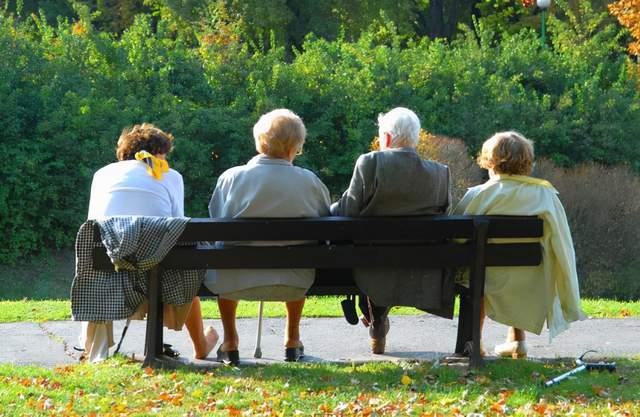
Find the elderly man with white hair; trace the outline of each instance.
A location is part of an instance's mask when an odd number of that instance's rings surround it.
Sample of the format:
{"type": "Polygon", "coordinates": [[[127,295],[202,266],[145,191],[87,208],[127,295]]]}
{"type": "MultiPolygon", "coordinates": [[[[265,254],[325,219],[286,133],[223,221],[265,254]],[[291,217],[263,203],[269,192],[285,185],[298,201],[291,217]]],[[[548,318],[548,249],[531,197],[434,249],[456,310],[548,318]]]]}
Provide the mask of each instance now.
{"type": "MultiPolygon", "coordinates": [[[[287,109],[276,109],[262,116],[254,126],[253,133],[258,154],[246,164],[229,169],[220,176],[209,204],[210,217],[242,218],[273,217],[316,217],[329,215],[330,196],[328,189],[314,173],[306,169],[294,166],[292,162],[302,150],[307,130],[299,116],[287,109]]],[[[297,361],[304,353],[299,331],[299,325],[305,300],[305,294],[314,281],[315,273],[313,269],[264,269],[259,270],[225,270],[209,271],[204,284],[213,292],[219,294],[218,303],[224,330],[224,340],[217,354],[218,360],[227,363],[237,364],[239,360],[238,346],[239,342],[235,320],[238,300],[286,301],[287,317],[285,337],[285,360],[297,361]]],[[[307,242],[279,242],[243,242],[242,245],[275,245],[302,244],[307,242]]]]}
{"type": "MultiPolygon", "coordinates": [[[[349,187],[331,209],[332,215],[355,216],[417,216],[443,214],[447,212],[451,203],[451,186],[449,167],[438,162],[422,159],[416,152],[420,130],[420,121],[414,112],[406,108],[398,107],[378,117],[380,150],[361,155],[357,160],[349,187]]],[[[360,307],[364,315],[363,323],[369,326],[372,352],[378,354],[384,353],[387,333],[389,329],[388,313],[391,306],[402,305],[415,307],[450,318],[453,311],[453,280],[445,271],[410,268],[392,269],[374,269],[364,268],[355,270],[355,280],[359,288],[367,295],[368,299],[361,300],[360,307]]]]}

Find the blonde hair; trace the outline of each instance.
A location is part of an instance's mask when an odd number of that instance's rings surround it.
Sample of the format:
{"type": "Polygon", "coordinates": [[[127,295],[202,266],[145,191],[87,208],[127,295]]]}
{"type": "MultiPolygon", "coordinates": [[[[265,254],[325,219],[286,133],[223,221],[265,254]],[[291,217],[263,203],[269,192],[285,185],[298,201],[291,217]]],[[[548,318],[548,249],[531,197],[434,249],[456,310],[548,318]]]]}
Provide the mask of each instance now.
{"type": "Polygon", "coordinates": [[[142,123],[123,130],[118,140],[116,150],[116,156],[119,161],[135,159],[135,154],[140,151],[145,150],[153,155],[162,154],[167,154],[172,150],[174,137],[149,123],[142,123]]]}
{"type": "Polygon", "coordinates": [[[534,149],[533,142],[517,132],[513,131],[506,131],[497,133],[483,143],[482,149],[478,156],[477,161],[478,165],[482,168],[491,169],[498,174],[523,175],[530,175],[532,171],[534,158],[534,149]]]}
{"type": "Polygon", "coordinates": [[[253,134],[257,151],[268,156],[278,158],[286,158],[292,150],[301,151],[306,138],[306,129],[300,117],[288,109],[277,109],[261,116],[257,123],[253,126],[253,134]]]}

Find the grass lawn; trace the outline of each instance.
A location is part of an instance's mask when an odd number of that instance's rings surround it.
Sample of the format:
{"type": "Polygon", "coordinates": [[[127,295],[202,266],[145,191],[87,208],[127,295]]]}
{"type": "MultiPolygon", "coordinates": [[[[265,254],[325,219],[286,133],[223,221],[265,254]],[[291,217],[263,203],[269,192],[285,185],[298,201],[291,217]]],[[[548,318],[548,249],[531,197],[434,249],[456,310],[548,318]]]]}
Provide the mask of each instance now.
{"type": "MultiPolygon", "coordinates": [[[[57,320],[71,320],[70,302],[66,300],[35,300],[25,299],[17,301],[0,301],[0,323],[23,321],[39,322],[57,320]]],[[[626,302],[600,299],[596,300],[586,299],[582,301],[584,312],[590,317],[609,318],[640,317],[640,301],[626,302]]],[[[312,297],[307,300],[304,310],[304,317],[341,317],[340,297],[312,297]]],[[[244,318],[249,317],[257,317],[258,302],[241,302],[238,309],[238,317],[244,318]]],[[[273,302],[266,302],[264,310],[265,317],[284,317],[285,312],[283,303],[273,302]]],[[[219,318],[219,312],[215,300],[203,300],[202,305],[204,318],[219,318]]],[[[398,307],[391,310],[391,315],[399,315],[422,314],[419,310],[412,308],[398,307]]]]}
{"type": "Polygon", "coordinates": [[[640,361],[622,360],[616,373],[583,373],[552,388],[542,388],[541,382],[569,369],[573,364],[561,362],[546,364],[530,361],[499,360],[490,362],[481,372],[469,372],[464,368],[445,367],[427,363],[371,363],[360,365],[314,364],[286,364],[237,368],[223,367],[206,372],[192,370],[162,371],[145,370],[123,358],[114,358],[100,365],[77,365],[48,369],[24,366],[0,365],[0,416],[145,416],[150,415],[175,416],[313,416],[468,416],[640,416],[640,361]]]}

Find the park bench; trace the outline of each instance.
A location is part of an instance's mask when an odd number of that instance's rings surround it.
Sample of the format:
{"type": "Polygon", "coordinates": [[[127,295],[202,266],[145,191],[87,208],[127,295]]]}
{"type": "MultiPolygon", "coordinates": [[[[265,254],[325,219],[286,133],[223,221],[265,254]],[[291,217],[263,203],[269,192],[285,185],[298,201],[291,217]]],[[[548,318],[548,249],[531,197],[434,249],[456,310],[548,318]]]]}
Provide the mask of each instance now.
{"type": "MultiPolygon", "coordinates": [[[[458,287],[461,299],[455,353],[470,353],[469,365],[473,367],[481,366],[480,345],[480,304],[483,293],[486,266],[532,266],[541,263],[542,251],[539,243],[496,243],[488,239],[501,238],[540,238],[543,232],[542,221],[536,217],[502,216],[435,216],[430,217],[387,217],[365,218],[329,217],[306,219],[226,219],[193,218],[188,222],[178,242],[215,241],[267,241],[294,240],[317,241],[317,244],[294,246],[235,246],[200,248],[193,246],[175,246],[159,265],[149,271],[149,310],[146,335],[144,366],[162,366],[161,354],[163,341],[162,304],[158,279],[160,269],[273,268],[317,268],[316,279],[308,295],[347,295],[360,294],[350,275],[338,272],[359,267],[385,268],[412,267],[470,268],[470,288],[458,287]]],[[[103,246],[97,246],[93,253],[93,268],[99,270],[114,270],[103,246]]],[[[100,243],[100,233],[96,224],[93,240],[100,243]]]]}

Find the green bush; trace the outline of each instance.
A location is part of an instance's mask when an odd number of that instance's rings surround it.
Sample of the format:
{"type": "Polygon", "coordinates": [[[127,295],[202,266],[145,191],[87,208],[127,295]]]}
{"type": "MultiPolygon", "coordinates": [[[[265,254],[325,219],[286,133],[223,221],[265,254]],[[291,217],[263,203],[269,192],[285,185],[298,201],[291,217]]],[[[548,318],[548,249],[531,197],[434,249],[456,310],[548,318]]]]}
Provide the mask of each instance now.
{"type": "Polygon", "coordinates": [[[146,120],[176,135],[176,146],[169,163],[185,175],[187,216],[205,216],[207,203],[218,175],[229,167],[246,162],[255,153],[250,129],[261,114],[276,107],[289,107],[301,115],[309,131],[305,152],[296,162],[317,172],[336,196],[347,186],[356,157],[366,150],[377,130],[376,114],[402,104],[415,109],[429,132],[463,139],[472,151],[496,130],[518,129],[536,141],[538,153],[566,166],[591,160],[606,164],[628,163],[640,171],[640,111],[637,70],[618,45],[618,28],[606,25],[596,33],[585,33],[573,23],[550,21],[552,47],[542,48],[535,32],[526,29],[498,36],[480,22],[452,42],[426,39],[409,40],[397,34],[394,25],[374,26],[353,43],[341,39],[329,41],[308,35],[301,49],[290,56],[283,46],[256,52],[232,36],[225,37],[204,25],[191,28],[196,37],[184,37],[174,30],[175,22],[162,19],[155,21],[143,14],[118,38],[94,29],[86,16],[74,23],[61,21],[55,28],[37,16],[20,21],[0,15],[0,151],[7,161],[0,165],[0,229],[7,237],[0,247],[0,263],[8,263],[42,250],[71,246],[79,225],[86,216],[89,187],[94,170],[114,160],[114,144],[122,127],[146,120]]]}

